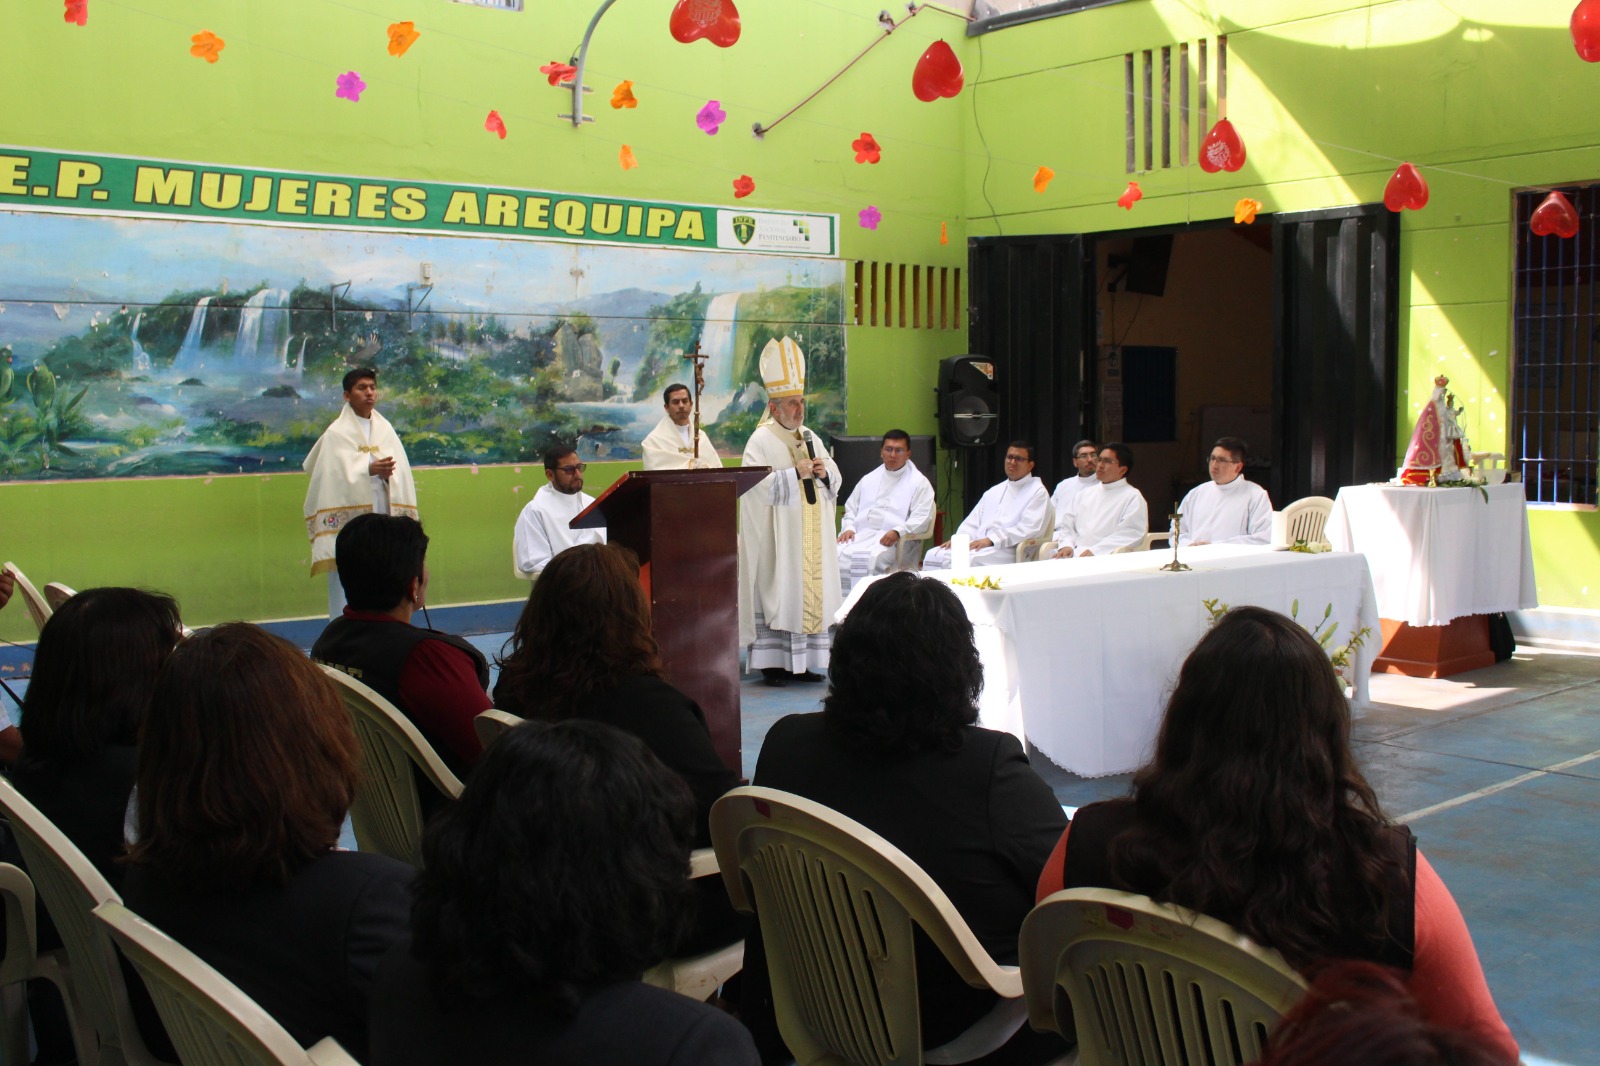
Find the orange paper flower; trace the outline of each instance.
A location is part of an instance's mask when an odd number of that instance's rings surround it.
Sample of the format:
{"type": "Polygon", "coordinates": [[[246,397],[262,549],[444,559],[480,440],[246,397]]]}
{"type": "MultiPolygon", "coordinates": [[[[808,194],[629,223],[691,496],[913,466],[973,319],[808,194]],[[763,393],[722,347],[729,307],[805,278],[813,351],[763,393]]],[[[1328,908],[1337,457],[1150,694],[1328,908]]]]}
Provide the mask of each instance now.
{"type": "Polygon", "coordinates": [[[540,72],[546,75],[550,86],[555,86],[572,81],[576,74],[576,67],[556,61],[539,67],[540,72]]]}
{"type": "Polygon", "coordinates": [[[1125,191],[1117,201],[1118,205],[1127,210],[1131,211],[1135,202],[1143,198],[1143,194],[1138,183],[1130,181],[1125,191]]]}
{"type": "Polygon", "coordinates": [[[491,110],[485,119],[484,127],[487,131],[495,133],[499,139],[505,139],[508,131],[504,122],[497,110],[491,110]]]}
{"type": "Polygon", "coordinates": [[[855,162],[860,163],[875,164],[881,160],[881,147],[871,133],[863,131],[860,138],[851,143],[855,154],[855,162]]]}
{"type": "Polygon", "coordinates": [[[209,30],[204,30],[191,37],[192,45],[190,51],[191,55],[213,64],[217,62],[221,51],[225,46],[225,42],[209,30]]]}
{"type": "Polygon", "coordinates": [[[636,169],[639,165],[633,151],[629,145],[623,144],[620,149],[619,154],[619,163],[622,169],[627,170],[636,169]]]}
{"type": "Polygon", "coordinates": [[[947,222],[941,222],[940,229],[940,236],[939,243],[942,245],[948,245],[949,241],[948,235],[947,222]]]}
{"type": "Polygon", "coordinates": [[[1045,166],[1039,166],[1033,178],[1033,186],[1036,193],[1044,193],[1056,173],[1050,168],[1045,166]]]}
{"type": "Polygon", "coordinates": [[[615,87],[611,99],[611,105],[614,109],[631,108],[637,108],[637,100],[632,90],[633,83],[629,80],[624,80],[615,87]]]}
{"type": "Polygon", "coordinates": [[[1256,216],[1263,206],[1261,202],[1251,198],[1242,198],[1236,202],[1233,218],[1236,224],[1251,224],[1256,220],[1256,216]]]}
{"type": "Polygon", "coordinates": [[[388,25],[388,51],[390,55],[397,57],[403,55],[420,36],[413,21],[403,21],[388,25]]]}
{"type": "Polygon", "coordinates": [[[753,193],[755,186],[753,179],[748,175],[742,175],[733,181],[733,187],[736,198],[743,198],[753,193]]]}

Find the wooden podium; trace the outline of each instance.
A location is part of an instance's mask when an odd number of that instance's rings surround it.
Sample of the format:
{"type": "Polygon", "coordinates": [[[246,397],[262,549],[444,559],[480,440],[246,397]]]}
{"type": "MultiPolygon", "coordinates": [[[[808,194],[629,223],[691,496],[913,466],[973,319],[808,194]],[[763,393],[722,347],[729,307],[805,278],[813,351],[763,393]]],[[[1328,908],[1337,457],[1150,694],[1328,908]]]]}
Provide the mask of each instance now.
{"type": "Polygon", "coordinates": [[[608,541],[629,547],[640,557],[642,581],[651,607],[652,626],[670,682],[698,703],[704,711],[715,751],[727,766],[743,778],[738,657],[738,589],[737,498],[768,475],[770,467],[739,467],[707,470],[637,471],[625,474],[569,523],[572,529],[606,527],[608,541]]]}

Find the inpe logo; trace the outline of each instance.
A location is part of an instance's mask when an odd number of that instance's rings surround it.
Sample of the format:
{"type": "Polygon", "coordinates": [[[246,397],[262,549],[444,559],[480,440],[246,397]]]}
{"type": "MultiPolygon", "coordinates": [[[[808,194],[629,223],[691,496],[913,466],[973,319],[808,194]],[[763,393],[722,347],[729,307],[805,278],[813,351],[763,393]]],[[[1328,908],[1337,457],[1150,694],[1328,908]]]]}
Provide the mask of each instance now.
{"type": "Polygon", "coordinates": [[[732,217],[731,223],[736,237],[742,245],[747,245],[754,236],[756,227],[756,221],[754,217],[746,215],[732,217]]]}
{"type": "Polygon", "coordinates": [[[804,219],[794,219],[792,222],[793,226],[798,229],[805,240],[809,242],[811,237],[809,224],[804,219]]]}

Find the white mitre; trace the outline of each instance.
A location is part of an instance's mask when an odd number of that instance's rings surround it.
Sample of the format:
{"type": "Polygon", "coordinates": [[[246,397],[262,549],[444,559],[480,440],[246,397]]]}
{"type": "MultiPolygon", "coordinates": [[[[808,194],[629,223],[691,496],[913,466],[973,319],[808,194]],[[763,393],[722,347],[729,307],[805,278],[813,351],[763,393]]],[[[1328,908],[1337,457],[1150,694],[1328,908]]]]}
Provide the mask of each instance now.
{"type": "Polygon", "coordinates": [[[805,395],[805,358],[798,344],[791,337],[785,336],[780,339],[769,340],[762,352],[759,361],[759,368],[769,400],[777,400],[805,395]]]}

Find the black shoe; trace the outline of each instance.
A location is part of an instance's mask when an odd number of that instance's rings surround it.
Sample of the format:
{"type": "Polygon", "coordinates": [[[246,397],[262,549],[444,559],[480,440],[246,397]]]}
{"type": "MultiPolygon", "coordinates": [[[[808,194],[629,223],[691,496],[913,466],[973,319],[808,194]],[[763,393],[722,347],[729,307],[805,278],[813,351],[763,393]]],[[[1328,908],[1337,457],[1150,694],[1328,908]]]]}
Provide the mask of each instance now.
{"type": "Polygon", "coordinates": [[[786,687],[792,675],[787,671],[780,668],[762,668],[763,682],[766,686],[777,687],[786,687]]]}
{"type": "Polygon", "coordinates": [[[818,683],[825,680],[824,675],[808,670],[804,672],[796,674],[790,674],[789,679],[796,682],[807,683],[818,683]]]}

